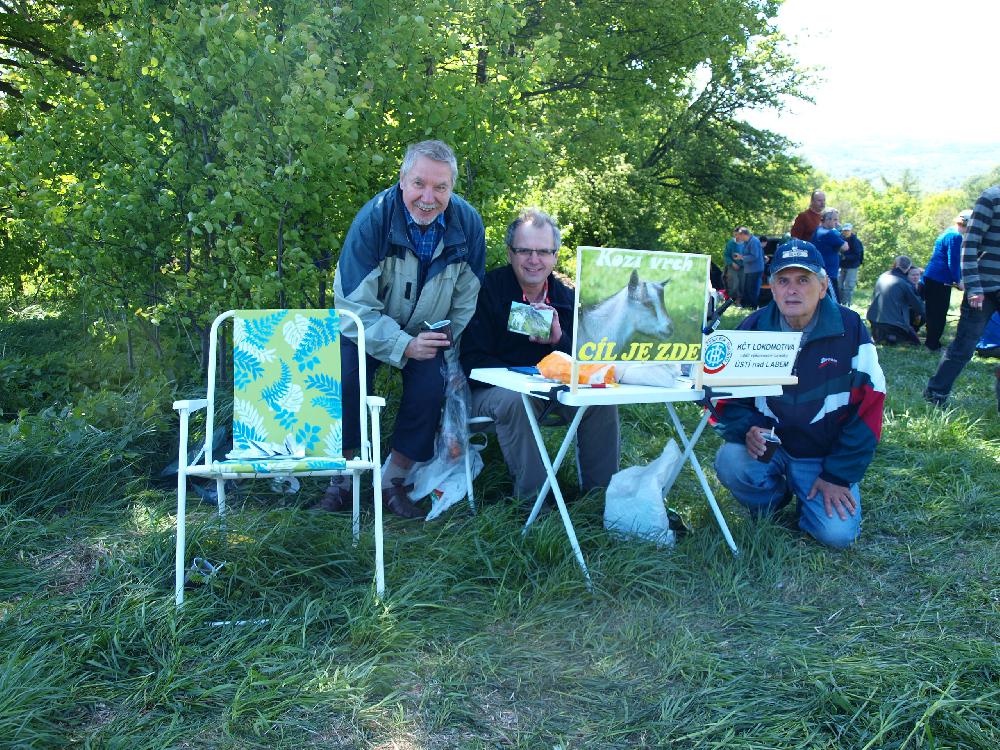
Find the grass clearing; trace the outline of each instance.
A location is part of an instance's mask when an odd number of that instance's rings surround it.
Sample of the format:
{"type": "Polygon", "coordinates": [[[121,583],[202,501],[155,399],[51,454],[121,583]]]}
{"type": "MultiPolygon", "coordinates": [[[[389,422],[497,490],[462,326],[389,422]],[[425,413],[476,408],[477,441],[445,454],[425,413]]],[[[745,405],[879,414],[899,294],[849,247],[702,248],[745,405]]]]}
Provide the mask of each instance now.
{"type": "MultiPolygon", "coordinates": [[[[58,413],[22,419],[31,439],[6,436],[0,449],[0,746],[39,748],[626,748],[994,748],[1000,746],[1000,589],[996,530],[1000,524],[1000,426],[992,387],[995,364],[974,360],[959,380],[948,410],[932,409],[919,395],[938,358],[924,351],[882,349],[880,354],[889,385],[883,441],[862,487],[865,518],[861,542],[846,553],[826,550],[777,522],[750,522],[721,487],[716,490],[742,554],[730,555],[689,470],[683,471],[669,499],[694,529],[674,550],[614,541],[602,528],[603,496],[580,498],[572,513],[596,585],[587,592],[557,517],[550,514],[522,538],[523,513],[505,498],[510,486],[494,439],[486,452],[487,468],[476,484],[481,510],[474,518],[463,505],[428,525],[387,519],[387,598],[374,598],[370,518],[357,548],[352,546],[348,517],[304,510],[301,500],[245,491],[221,528],[212,508],[192,498],[188,552],[226,563],[223,576],[190,592],[182,615],[172,605],[174,494],[145,474],[167,462],[173,434],[137,416],[100,429],[60,430],[58,413]],[[263,625],[212,627],[211,621],[269,618],[263,625]]],[[[623,409],[624,463],[649,461],[670,429],[662,407],[623,409]]],[[[706,433],[698,452],[707,467],[719,439],[706,433]]],[[[690,429],[699,415],[683,405],[677,409],[690,429]]],[[[561,474],[568,487],[576,483],[571,459],[561,474]]],[[[321,490],[315,481],[302,490],[306,500],[321,490]]]]}

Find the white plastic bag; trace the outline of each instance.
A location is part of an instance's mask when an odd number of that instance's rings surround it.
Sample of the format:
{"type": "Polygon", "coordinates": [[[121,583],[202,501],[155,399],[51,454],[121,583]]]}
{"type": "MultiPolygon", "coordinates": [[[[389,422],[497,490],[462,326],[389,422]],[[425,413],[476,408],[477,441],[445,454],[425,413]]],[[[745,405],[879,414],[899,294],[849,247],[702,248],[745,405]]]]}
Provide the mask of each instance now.
{"type": "Polygon", "coordinates": [[[649,465],[626,468],[613,475],[607,490],[604,518],[605,528],[619,535],[653,542],[660,546],[673,546],[676,538],[675,533],[670,527],[664,496],[668,489],[667,485],[681,456],[677,443],[671,438],[660,456],[649,465]]]}
{"type": "MultiPolygon", "coordinates": [[[[438,447],[435,457],[429,461],[416,465],[410,476],[415,488],[409,494],[414,498],[431,497],[431,508],[425,519],[431,521],[453,505],[465,499],[467,486],[466,480],[464,458],[456,461],[446,454],[442,455],[438,447]]],[[[473,479],[483,469],[483,462],[478,452],[473,450],[470,454],[471,467],[473,479]]]]}
{"type": "Polygon", "coordinates": [[[473,479],[483,469],[483,463],[478,451],[470,448],[468,421],[470,397],[468,384],[456,356],[446,355],[443,370],[446,386],[446,401],[443,411],[441,429],[436,438],[434,457],[429,461],[416,465],[409,477],[414,486],[409,495],[415,499],[430,496],[432,506],[425,520],[432,520],[456,503],[466,498],[467,484],[465,469],[465,455],[469,452],[470,466],[473,479]]]}

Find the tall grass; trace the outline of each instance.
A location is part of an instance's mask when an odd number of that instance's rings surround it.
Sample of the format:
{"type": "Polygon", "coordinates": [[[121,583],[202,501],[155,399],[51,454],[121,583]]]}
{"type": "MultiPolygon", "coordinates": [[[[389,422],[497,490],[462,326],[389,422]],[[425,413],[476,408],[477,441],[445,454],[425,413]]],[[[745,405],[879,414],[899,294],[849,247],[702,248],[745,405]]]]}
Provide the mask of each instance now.
{"type": "MultiPolygon", "coordinates": [[[[751,522],[719,486],[715,487],[742,553],[734,558],[722,540],[690,471],[683,471],[669,499],[694,528],[673,550],[617,541],[604,533],[600,492],[577,499],[571,510],[594,579],[594,591],[587,591],[555,513],[521,536],[526,512],[507,497],[511,486],[495,443],[486,450],[487,468],[478,480],[479,515],[460,505],[436,523],[386,522],[388,596],[374,597],[370,516],[358,547],[352,545],[348,517],[306,510],[320,483],[306,483],[301,498],[280,499],[256,490],[237,498],[223,528],[211,507],[192,503],[189,552],[226,564],[217,580],[192,588],[180,613],[171,604],[174,496],[146,480],[161,438],[140,428],[81,428],[76,435],[24,416],[0,443],[0,746],[30,748],[630,748],[994,748],[1000,746],[998,528],[1000,524],[1000,432],[989,364],[974,361],[959,381],[948,410],[934,409],[919,397],[936,357],[909,349],[880,351],[890,386],[882,444],[862,486],[865,519],[860,543],[846,552],[829,551],[788,527],[788,518],[751,522]],[[258,626],[212,626],[221,619],[268,619],[258,626]]],[[[624,463],[648,461],[658,453],[670,428],[662,406],[623,408],[624,463]]],[[[706,434],[698,452],[707,466],[719,439],[706,434]]],[[[699,416],[694,407],[678,407],[690,428],[699,416]]],[[[560,477],[571,488],[576,471],[568,464],[560,477]]]]}
{"type": "Polygon", "coordinates": [[[26,513],[80,511],[124,496],[127,485],[136,473],[134,465],[141,454],[136,449],[153,430],[136,424],[103,429],[73,415],[69,408],[61,410],[50,408],[40,414],[22,417],[8,427],[6,435],[0,436],[0,506],[8,504],[26,513]]]}

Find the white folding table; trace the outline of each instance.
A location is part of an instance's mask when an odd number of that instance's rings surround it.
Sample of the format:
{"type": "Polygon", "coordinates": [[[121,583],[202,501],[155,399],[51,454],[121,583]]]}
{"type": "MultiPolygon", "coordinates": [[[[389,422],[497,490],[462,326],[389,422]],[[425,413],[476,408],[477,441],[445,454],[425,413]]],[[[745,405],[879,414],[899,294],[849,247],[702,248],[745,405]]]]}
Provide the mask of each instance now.
{"type": "MultiPolygon", "coordinates": [[[[590,406],[650,403],[664,403],[683,447],[683,454],[667,484],[668,491],[684,464],[689,462],[697,477],[725,539],[734,554],[738,554],[738,549],[694,451],[708,421],[709,413],[707,409],[689,439],[672,405],[677,402],[699,402],[705,399],[707,390],[696,388],[691,381],[681,380],[673,388],[622,384],[609,387],[579,387],[575,393],[566,388],[559,390],[560,384],[536,376],[519,373],[503,368],[479,368],[472,370],[470,377],[474,380],[521,394],[523,404],[547,475],[522,532],[526,533],[541,509],[547,490],[551,487],[567,535],[589,589],[591,585],[590,575],[561,491],[556,474],[575,436],[585,410],[590,406]],[[554,460],[550,461],[530,398],[549,399],[553,394],[562,404],[578,408],[554,460]]],[[[781,385],[745,385],[736,387],[722,386],[712,389],[711,398],[768,396],[781,394],[781,385]]]]}

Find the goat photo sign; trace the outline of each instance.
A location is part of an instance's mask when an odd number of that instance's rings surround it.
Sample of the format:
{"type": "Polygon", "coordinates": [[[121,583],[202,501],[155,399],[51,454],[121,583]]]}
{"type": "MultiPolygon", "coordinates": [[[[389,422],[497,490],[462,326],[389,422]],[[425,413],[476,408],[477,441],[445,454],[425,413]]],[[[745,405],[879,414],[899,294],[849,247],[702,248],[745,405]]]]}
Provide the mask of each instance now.
{"type": "Polygon", "coordinates": [[[576,293],[576,315],[573,352],[577,361],[590,363],[623,362],[658,362],[693,363],[701,361],[702,331],[706,321],[710,260],[707,255],[581,246],[577,248],[576,293]]]}

